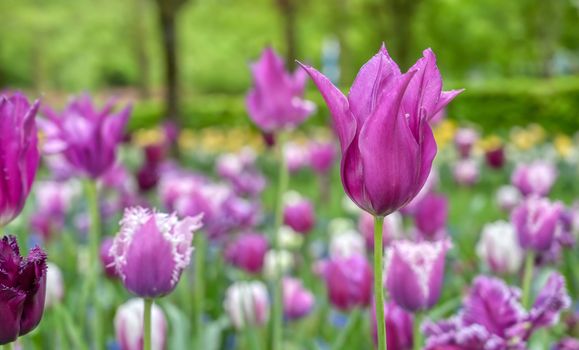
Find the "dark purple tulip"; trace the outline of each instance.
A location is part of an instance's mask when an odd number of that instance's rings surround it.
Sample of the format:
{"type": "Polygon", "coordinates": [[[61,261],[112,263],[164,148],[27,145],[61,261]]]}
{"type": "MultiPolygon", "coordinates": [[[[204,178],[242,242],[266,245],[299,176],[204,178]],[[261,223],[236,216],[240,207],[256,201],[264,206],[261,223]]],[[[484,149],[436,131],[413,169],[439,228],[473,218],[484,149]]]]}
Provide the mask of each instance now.
{"type": "Polygon", "coordinates": [[[309,157],[309,163],[311,167],[316,173],[321,174],[326,174],[333,167],[337,152],[336,147],[333,142],[328,142],[324,143],[318,142],[311,142],[308,147],[309,157]]]}
{"type": "Polygon", "coordinates": [[[538,160],[529,164],[519,164],[514,171],[511,178],[513,185],[517,187],[521,192],[525,196],[533,194],[540,196],[546,196],[550,191],[557,177],[557,169],[550,163],[538,160]]]}
{"type": "Polygon", "coordinates": [[[312,202],[298,195],[285,202],[286,203],[283,214],[284,220],[284,224],[290,227],[298,233],[307,234],[315,227],[315,212],[312,202]]]}
{"type": "Polygon", "coordinates": [[[114,239],[111,237],[106,237],[102,242],[100,248],[100,259],[103,270],[106,276],[111,279],[115,279],[119,277],[119,276],[116,270],[114,258],[110,253],[113,243],[114,239]]]}
{"type": "Polygon", "coordinates": [[[114,258],[115,268],[124,285],[131,293],[144,298],[157,298],[168,294],[174,290],[180,278],[183,269],[189,265],[192,249],[193,232],[201,227],[201,215],[180,220],[173,214],[158,213],[139,207],[127,208],[120,223],[120,231],[114,240],[109,254],[114,258]]]}
{"type": "Polygon", "coordinates": [[[506,161],[505,153],[504,148],[501,144],[499,146],[486,150],[485,154],[485,158],[488,166],[494,169],[501,169],[504,165],[506,161]]]}
{"type": "Polygon", "coordinates": [[[158,183],[159,179],[159,166],[154,163],[145,162],[138,171],[136,175],[138,185],[140,190],[144,192],[154,189],[158,183]]]}
{"type": "Polygon", "coordinates": [[[441,76],[436,66],[434,53],[429,49],[423,52],[424,56],[406,73],[402,74],[383,46],[376,55],[361,68],[347,98],[324,76],[312,67],[304,66],[323,96],[332,115],[334,127],[340,142],[342,154],[341,167],[342,183],[347,194],[360,208],[374,215],[385,216],[397,210],[412,200],[423,186],[430,172],[433,160],[436,154],[436,144],[429,122],[435,114],[444,108],[460,91],[443,92],[441,76]]]}
{"type": "Polygon", "coordinates": [[[399,305],[408,311],[412,312],[429,309],[436,304],[440,296],[443,282],[446,252],[451,246],[450,240],[444,240],[432,242],[425,241],[416,243],[409,241],[400,240],[392,243],[389,249],[386,272],[386,287],[392,299],[399,305]]]}
{"type": "MultiPolygon", "coordinates": [[[[384,305],[385,315],[385,324],[387,336],[387,350],[408,350],[412,349],[413,341],[413,316],[402,308],[392,301],[390,301],[384,305]]],[[[371,308],[372,334],[375,345],[377,342],[377,327],[375,306],[371,308]]]]}
{"type": "Polygon", "coordinates": [[[440,194],[430,193],[418,204],[414,216],[415,223],[422,237],[431,240],[435,239],[441,232],[443,236],[446,228],[448,213],[448,201],[446,197],[440,194]]]}
{"type": "Polygon", "coordinates": [[[286,71],[283,60],[276,54],[272,48],[266,48],[259,60],[251,66],[253,81],[253,86],[246,98],[246,103],[249,115],[252,120],[260,129],[266,133],[274,132],[282,129],[297,127],[315,111],[315,105],[311,102],[303,99],[306,81],[306,74],[301,70],[297,70],[293,75],[286,71]]]}
{"type": "Polygon", "coordinates": [[[365,307],[370,304],[372,296],[372,287],[373,279],[371,267],[364,256],[356,254],[349,257],[334,257],[324,265],[323,273],[330,302],[333,306],[342,311],[348,311],[356,307],[365,307]]]}
{"type": "Polygon", "coordinates": [[[296,320],[304,317],[309,314],[312,310],[315,302],[315,298],[312,292],[304,288],[301,281],[295,278],[289,277],[285,277],[283,280],[283,296],[284,314],[287,319],[292,320],[296,320]]]}
{"type": "Polygon", "coordinates": [[[35,119],[39,104],[39,100],[31,105],[23,94],[16,93],[9,97],[0,95],[0,128],[1,132],[0,139],[0,227],[4,226],[13,220],[21,211],[29,194],[39,163],[38,138],[35,119]]]}
{"type": "Polygon", "coordinates": [[[131,107],[127,107],[118,113],[113,113],[114,102],[110,100],[100,111],[95,107],[89,95],[85,94],[71,101],[64,111],[57,113],[49,109],[45,109],[44,113],[47,119],[43,119],[41,124],[45,137],[44,150],[48,153],[62,153],[70,164],[79,172],[94,179],[98,178],[111,168],[115,162],[118,145],[122,142],[126,125],[130,117],[131,107]]]}
{"type": "Polygon", "coordinates": [[[554,241],[557,228],[563,209],[562,203],[556,202],[551,202],[547,199],[534,196],[531,196],[514,209],[511,216],[511,220],[517,232],[519,243],[522,248],[534,250],[539,252],[548,250],[552,245],[554,241]]]}
{"type": "Polygon", "coordinates": [[[247,233],[242,234],[229,244],[225,250],[225,260],[231,264],[250,273],[258,273],[262,271],[265,255],[269,247],[266,237],[261,234],[255,233],[247,233]]]}
{"type": "Polygon", "coordinates": [[[0,346],[15,341],[18,337],[26,334],[33,330],[39,323],[43,314],[46,292],[46,276],[47,270],[46,255],[38,246],[32,249],[27,258],[22,258],[15,236],[4,236],[0,242],[0,346]]]}

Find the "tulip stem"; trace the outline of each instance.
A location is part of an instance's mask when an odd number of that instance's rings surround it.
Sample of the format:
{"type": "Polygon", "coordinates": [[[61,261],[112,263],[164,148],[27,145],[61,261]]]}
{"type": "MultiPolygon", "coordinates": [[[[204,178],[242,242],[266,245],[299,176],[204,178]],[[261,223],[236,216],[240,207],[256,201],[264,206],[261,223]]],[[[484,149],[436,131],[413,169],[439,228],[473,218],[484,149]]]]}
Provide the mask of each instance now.
{"type": "MultiPolygon", "coordinates": [[[[279,132],[277,140],[277,155],[279,164],[278,175],[278,182],[277,197],[274,228],[273,235],[273,242],[275,251],[279,253],[280,247],[280,243],[279,232],[282,225],[283,217],[283,197],[288,185],[288,170],[284,155],[285,133],[279,132]]],[[[282,350],[283,330],[282,278],[281,273],[281,264],[276,264],[276,271],[274,279],[274,293],[272,313],[272,350],[282,350]]]]}
{"type": "Polygon", "coordinates": [[[529,250],[527,253],[525,263],[525,267],[522,286],[523,290],[522,301],[523,307],[528,310],[530,307],[531,285],[534,265],[535,255],[533,251],[529,250]]]}
{"type": "Polygon", "coordinates": [[[204,342],[203,341],[204,334],[203,333],[203,327],[204,299],[205,295],[204,294],[204,277],[205,251],[206,243],[204,235],[198,232],[195,236],[195,275],[194,279],[195,286],[194,301],[196,317],[197,344],[199,349],[203,349],[204,342]]]}
{"type": "MultiPolygon", "coordinates": [[[[100,306],[98,288],[98,276],[100,267],[99,262],[99,250],[101,231],[101,221],[99,205],[99,199],[96,180],[91,179],[84,180],[85,194],[87,198],[87,202],[90,220],[89,241],[89,275],[86,282],[88,290],[92,295],[92,302],[93,310],[92,321],[93,327],[92,331],[94,338],[95,347],[98,349],[104,348],[104,343],[102,337],[101,331],[100,306]]],[[[88,307],[86,304],[82,307],[88,307]]]]}
{"type": "Polygon", "coordinates": [[[422,349],[422,339],[423,341],[422,333],[420,328],[423,320],[423,315],[424,314],[419,311],[414,314],[413,333],[413,348],[414,350],[418,350],[422,349]]]}
{"type": "Polygon", "coordinates": [[[385,325],[384,299],[383,292],[383,237],[382,237],[384,217],[380,216],[374,216],[374,286],[375,302],[377,326],[378,350],[387,350],[387,337],[385,325]]]}
{"type": "Polygon", "coordinates": [[[151,322],[153,299],[146,298],[144,301],[143,329],[143,350],[151,350],[151,340],[152,336],[151,329],[151,322]]]}
{"type": "Polygon", "coordinates": [[[13,343],[7,343],[9,344],[5,344],[3,348],[5,350],[13,350],[13,343]]]}
{"type": "Polygon", "coordinates": [[[333,343],[332,348],[334,350],[339,350],[343,349],[346,342],[351,336],[354,328],[357,324],[361,314],[362,314],[361,310],[357,308],[353,310],[349,317],[348,322],[344,328],[340,332],[335,342],[333,343]]]}

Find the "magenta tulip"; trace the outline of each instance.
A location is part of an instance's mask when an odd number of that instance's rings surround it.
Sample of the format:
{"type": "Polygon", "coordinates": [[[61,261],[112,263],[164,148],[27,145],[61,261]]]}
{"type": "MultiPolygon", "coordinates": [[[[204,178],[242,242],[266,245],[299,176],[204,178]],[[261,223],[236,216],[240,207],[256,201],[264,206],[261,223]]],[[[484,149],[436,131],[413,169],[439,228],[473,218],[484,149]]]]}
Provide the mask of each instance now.
{"type": "Polygon", "coordinates": [[[315,298],[312,292],[304,288],[301,281],[295,278],[285,277],[283,280],[283,298],[284,314],[287,319],[292,320],[296,320],[304,317],[311,312],[315,302],[315,298]]]}
{"type": "Polygon", "coordinates": [[[440,194],[430,193],[418,204],[414,216],[416,226],[421,236],[422,237],[428,240],[433,240],[444,236],[445,234],[448,215],[448,200],[445,196],[440,194]]]}
{"type": "Polygon", "coordinates": [[[322,175],[328,173],[331,168],[333,167],[336,156],[336,147],[333,142],[328,142],[324,143],[318,142],[311,142],[308,147],[309,157],[309,164],[312,169],[317,173],[322,175]]]}
{"type": "Polygon", "coordinates": [[[265,255],[269,248],[268,241],[264,235],[256,233],[245,233],[242,234],[229,244],[225,250],[225,260],[231,264],[250,273],[258,273],[262,271],[265,255]]]}
{"type": "MultiPolygon", "coordinates": [[[[384,305],[385,315],[385,324],[387,336],[387,350],[411,350],[413,343],[413,315],[409,313],[394,302],[390,301],[384,305]]],[[[377,325],[375,308],[373,307],[371,311],[372,331],[373,340],[376,345],[377,342],[377,325]]]]}
{"type": "Polygon", "coordinates": [[[31,105],[24,95],[17,93],[9,97],[0,96],[0,129],[2,133],[0,137],[0,227],[6,225],[19,215],[30,192],[35,177],[39,162],[38,139],[35,118],[39,104],[39,100],[31,105]]]}
{"type": "Polygon", "coordinates": [[[313,205],[310,201],[296,194],[295,196],[288,196],[283,214],[284,223],[298,233],[307,234],[315,227],[315,213],[313,205]]]}
{"type": "Polygon", "coordinates": [[[348,257],[336,257],[327,262],[323,269],[323,276],[325,280],[330,303],[339,310],[344,311],[348,311],[356,307],[365,307],[370,304],[372,295],[372,285],[373,279],[371,267],[364,256],[360,255],[352,255],[348,257]]]}

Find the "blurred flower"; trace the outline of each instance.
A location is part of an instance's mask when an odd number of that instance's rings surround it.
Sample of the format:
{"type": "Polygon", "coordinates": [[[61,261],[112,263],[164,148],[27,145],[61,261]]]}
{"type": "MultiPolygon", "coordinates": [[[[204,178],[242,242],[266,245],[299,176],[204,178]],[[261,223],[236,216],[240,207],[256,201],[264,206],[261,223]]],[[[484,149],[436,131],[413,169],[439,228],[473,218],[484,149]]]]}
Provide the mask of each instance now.
{"type": "Polygon", "coordinates": [[[201,215],[194,217],[187,217],[180,221],[175,214],[158,213],[139,207],[127,208],[120,223],[120,231],[114,240],[110,253],[113,257],[116,270],[125,286],[131,293],[144,298],[155,298],[163,296],[172,292],[179,280],[182,270],[189,265],[192,249],[193,232],[201,227],[201,215]]]}
{"type": "Polygon", "coordinates": [[[474,145],[477,141],[479,137],[478,133],[474,129],[470,128],[461,128],[456,132],[454,140],[455,145],[459,154],[461,158],[465,159],[469,157],[471,153],[472,149],[474,145]]]}
{"type": "MultiPolygon", "coordinates": [[[[386,246],[396,239],[402,238],[404,234],[403,221],[402,215],[398,212],[393,212],[384,218],[382,234],[383,238],[383,245],[386,246]]],[[[374,246],[374,218],[369,214],[365,212],[361,212],[359,217],[358,228],[364,237],[366,242],[366,247],[373,252],[374,246]]]]}
{"type": "Polygon", "coordinates": [[[303,245],[304,241],[304,236],[296,232],[288,226],[282,226],[279,231],[279,240],[280,248],[285,249],[292,250],[297,249],[303,245]]]}
{"type": "Polygon", "coordinates": [[[439,298],[443,283],[446,252],[451,246],[451,242],[447,239],[433,242],[424,241],[418,243],[402,240],[393,242],[387,251],[387,258],[385,266],[386,280],[386,287],[392,299],[399,305],[408,311],[412,312],[429,309],[436,304],[439,298]]]}
{"type": "Polygon", "coordinates": [[[290,173],[295,173],[302,169],[308,165],[308,154],[306,149],[301,145],[291,142],[287,142],[284,146],[283,152],[288,169],[290,173]]]}
{"type": "Polygon", "coordinates": [[[531,194],[535,194],[541,196],[546,196],[550,191],[557,177],[557,170],[552,164],[547,162],[538,160],[528,164],[518,164],[511,177],[512,184],[520,190],[522,194],[526,196],[531,194]]]}
{"type": "Polygon", "coordinates": [[[364,238],[357,232],[353,230],[349,230],[338,234],[333,234],[330,239],[329,250],[330,257],[335,258],[345,258],[349,257],[353,255],[359,255],[364,256],[366,252],[365,246],[365,242],[364,238]]]}
{"type": "Polygon", "coordinates": [[[512,224],[505,221],[497,221],[497,222],[486,224],[483,228],[481,237],[476,247],[476,251],[479,258],[494,272],[499,274],[516,273],[520,270],[524,259],[524,253],[518,244],[516,232],[512,224]]]}
{"type": "Polygon", "coordinates": [[[564,134],[557,134],[553,142],[554,145],[556,150],[560,156],[564,158],[568,158],[572,156],[574,152],[573,144],[573,140],[568,136],[564,134]]]}
{"type": "Polygon", "coordinates": [[[283,297],[284,313],[285,317],[291,320],[299,319],[310,313],[313,308],[315,302],[315,298],[312,292],[304,288],[301,281],[295,278],[289,277],[285,277],[283,280],[283,297]]]}
{"type": "MultiPolygon", "coordinates": [[[[119,343],[121,350],[139,350],[143,349],[143,325],[144,303],[143,299],[131,299],[117,309],[114,319],[114,325],[116,337],[119,343]]],[[[162,350],[166,349],[166,341],[168,333],[168,326],[165,315],[160,307],[153,303],[151,318],[151,350],[162,350]]]]}
{"type": "Polygon", "coordinates": [[[488,166],[494,169],[501,169],[504,165],[506,161],[505,156],[505,151],[503,145],[498,145],[494,147],[487,149],[485,153],[485,158],[488,166]]]}
{"type": "Polygon", "coordinates": [[[240,235],[226,247],[224,254],[225,256],[225,260],[234,266],[244,270],[249,273],[260,273],[263,267],[265,255],[268,249],[269,244],[265,236],[258,233],[244,233],[240,235]]]}
{"type": "Polygon", "coordinates": [[[400,209],[400,213],[404,215],[413,215],[415,212],[420,202],[430,193],[436,190],[439,185],[439,176],[437,168],[433,166],[429,175],[424,185],[417,195],[406,205],[400,209]]]}
{"type": "Polygon", "coordinates": [[[552,350],[575,350],[579,349],[579,339],[569,337],[565,338],[556,343],[552,350]]]}
{"type": "Polygon", "coordinates": [[[243,196],[257,196],[262,192],[266,185],[266,180],[256,167],[255,163],[256,159],[256,155],[252,148],[245,147],[238,153],[227,153],[220,156],[217,160],[216,166],[217,172],[221,177],[229,181],[238,195],[243,196]]]}
{"type": "Polygon", "coordinates": [[[5,226],[20,214],[31,189],[39,163],[38,138],[35,119],[39,104],[38,100],[31,105],[25,96],[18,92],[9,97],[0,95],[0,130],[2,130],[2,138],[0,144],[0,227],[5,226]]]}
{"type": "Polygon", "coordinates": [[[71,205],[80,192],[79,183],[74,181],[61,182],[55,181],[38,181],[35,187],[36,207],[30,218],[30,224],[32,232],[39,234],[47,241],[64,228],[66,217],[71,205]]]}
{"type": "Polygon", "coordinates": [[[94,179],[98,178],[106,172],[115,162],[118,145],[123,139],[125,127],[130,117],[131,107],[127,107],[117,114],[113,113],[114,101],[109,101],[101,110],[97,110],[87,93],[78,97],[70,102],[63,112],[59,114],[47,108],[42,112],[48,118],[38,121],[44,133],[44,151],[50,154],[57,153],[62,153],[70,164],[79,172],[94,179]]]}
{"type": "Polygon", "coordinates": [[[414,222],[422,238],[429,240],[433,240],[441,238],[446,235],[446,227],[448,215],[448,200],[445,195],[440,194],[430,193],[418,204],[414,216],[414,222]]]}
{"type": "Polygon", "coordinates": [[[280,275],[282,276],[288,272],[292,268],[294,264],[294,260],[293,256],[289,251],[285,250],[270,250],[265,254],[264,267],[264,273],[267,278],[272,279],[280,275]]]}
{"type": "Polygon", "coordinates": [[[534,196],[530,196],[512,211],[511,220],[517,232],[519,243],[523,249],[530,249],[539,252],[549,250],[554,241],[556,230],[563,208],[562,204],[558,202],[553,203],[547,199],[534,196]]]}
{"type": "Polygon", "coordinates": [[[348,311],[356,307],[365,307],[370,304],[372,295],[372,285],[373,279],[371,267],[363,255],[356,254],[348,257],[333,257],[327,262],[323,268],[322,275],[325,281],[329,299],[331,304],[339,310],[344,311],[348,311]]]}
{"type": "Polygon", "coordinates": [[[497,190],[496,195],[496,200],[499,207],[503,210],[507,212],[511,212],[522,200],[521,195],[519,191],[516,187],[509,185],[503,185],[497,190]]]}
{"type": "Polygon", "coordinates": [[[261,281],[253,281],[251,282],[236,282],[227,289],[224,303],[224,307],[233,325],[238,329],[242,329],[248,326],[252,327],[257,326],[262,326],[266,323],[269,316],[269,300],[266,286],[261,281]]]}
{"type": "Polygon", "coordinates": [[[56,304],[61,303],[64,297],[64,281],[63,277],[62,272],[59,267],[55,264],[47,261],[46,284],[46,294],[44,308],[46,309],[56,304]]]}
{"type": "Polygon", "coordinates": [[[424,55],[406,74],[402,74],[383,46],[375,56],[362,67],[347,97],[342,94],[327,78],[313,68],[304,66],[325,99],[334,120],[334,126],[342,148],[341,174],[344,188],[349,197],[361,208],[374,215],[385,216],[397,210],[409,202],[420,191],[428,176],[436,151],[436,144],[428,121],[451,101],[460,91],[443,92],[441,76],[436,66],[434,53],[429,49],[424,51],[424,55]]]}
{"type": "Polygon", "coordinates": [[[105,237],[101,243],[99,254],[102,267],[105,274],[108,278],[115,279],[119,277],[116,268],[115,263],[115,259],[110,253],[113,245],[114,239],[111,237],[105,237]]]}
{"type": "Polygon", "coordinates": [[[4,236],[0,242],[0,318],[1,322],[0,333],[0,345],[11,343],[19,337],[32,331],[40,322],[43,314],[46,294],[47,272],[46,255],[44,251],[38,247],[31,249],[27,258],[21,256],[18,244],[14,236],[4,236]]]}
{"type": "Polygon", "coordinates": [[[289,226],[298,233],[307,234],[315,227],[315,211],[312,203],[307,199],[294,192],[285,193],[284,200],[285,205],[283,214],[284,224],[289,226]]]}
{"type": "Polygon", "coordinates": [[[253,85],[246,98],[246,103],[249,115],[252,121],[264,132],[274,132],[281,129],[297,127],[315,111],[315,105],[311,102],[303,99],[304,89],[307,82],[306,76],[302,70],[298,70],[292,75],[285,70],[284,62],[270,46],[263,51],[259,61],[251,65],[253,85]]]}
{"type": "Polygon", "coordinates": [[[337,152],[335,144],[332,142],[325,142],[325,143],[313,141],[309,143],[308,147],[309,157],[309,163],[312,169],[317,173],[322,175],[328,173],[333,167],[337,152]]]}
{"type": "MultiPolygon", "coordinates": [[[[392,301],[390,301],[384,304],[385,316],[385,324],[387,336],[387,349],[392,350],[411,350],[413,343],[413,315],[409,313],[392,301]]],[[[376,311],[374,307],[371,308],[372,335],[375,344],[377,344],[377,330],[376,311]]]]}
{"type": "Polygon", "coordinates": [[[460,160],[454,165],[453,172],[454,180],[460,185],[467,186],[471,186],[477,183],[479,178],[479,169],[478,165],[475,160],[469,159],[460,160]]]}

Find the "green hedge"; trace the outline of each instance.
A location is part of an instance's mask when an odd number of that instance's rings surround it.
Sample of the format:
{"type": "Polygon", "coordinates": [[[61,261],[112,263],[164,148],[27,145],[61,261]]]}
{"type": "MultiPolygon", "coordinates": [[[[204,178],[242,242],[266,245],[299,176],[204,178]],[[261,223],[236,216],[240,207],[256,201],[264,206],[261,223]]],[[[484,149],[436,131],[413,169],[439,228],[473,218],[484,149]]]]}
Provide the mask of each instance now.
{"type": "MultiPolygon", "coordinates": [[[[485,131],[494,131],[505,130],[515,126],[523,126],[536,122],[551,132],[562,132],[571,134],[579,130],[579,77],[574,78],[562,78],[551,80],[524,80],[491,82],[481,86],[474,85],[466,86],[466,91],[458,97],[448,108],[448,117],[463,123],[474,123],[485,131]]],[[[185,93],[182,122],[185,127],[194,128],[201,128],[209,126],[219,126],[226,127],[251,125],[246,113],[243,95],[203,95],[189,96],[185,93]]],[[[162,106],[157,102],[144,102],[136,105],[131,128],[145,127],[153,125],[162,117],[162,106]]],[[[328,119],[328,112],[319,93],[311,87],[307,97],[317,103],[319,107],[318,113],[305,125],[310,126],[325,125],[328,119]]],[[[465,86],[457,83],[452,86],[465,86]]]]}

